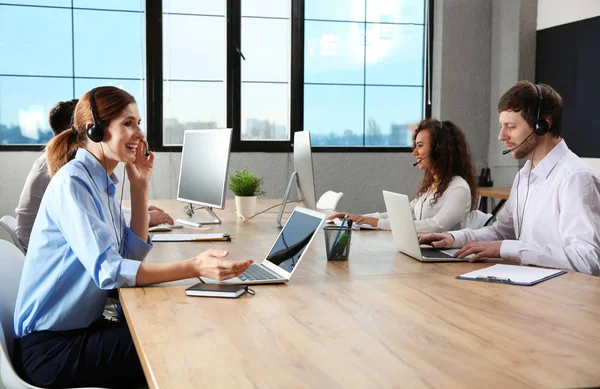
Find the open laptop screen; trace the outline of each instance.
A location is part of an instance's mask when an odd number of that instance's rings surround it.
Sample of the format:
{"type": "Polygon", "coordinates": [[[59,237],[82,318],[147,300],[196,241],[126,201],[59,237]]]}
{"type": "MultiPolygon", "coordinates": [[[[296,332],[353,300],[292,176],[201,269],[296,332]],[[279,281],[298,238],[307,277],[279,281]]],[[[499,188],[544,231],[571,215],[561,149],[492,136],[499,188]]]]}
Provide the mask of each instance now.
{"type": "Polygon", "coordinates": [[[295,267],[323,220],[322,218],[301,212],[294,211],[279,235],[275,243],[266,258],[270,262],[278,266],[291,274],[295,267]]]}

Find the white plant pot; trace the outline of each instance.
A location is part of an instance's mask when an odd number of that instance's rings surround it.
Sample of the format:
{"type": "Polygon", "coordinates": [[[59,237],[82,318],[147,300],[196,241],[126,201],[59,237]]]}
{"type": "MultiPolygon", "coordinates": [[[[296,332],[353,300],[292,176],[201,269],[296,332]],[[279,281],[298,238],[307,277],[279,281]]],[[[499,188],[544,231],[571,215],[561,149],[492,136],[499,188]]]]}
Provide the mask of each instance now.
{"type": "Polygon", "coordinates": [[[254,215],[256,211],[257,196],[235,196],[236,209],[236,213],[239,218],[245,219],[250,217],[254,215]]]}

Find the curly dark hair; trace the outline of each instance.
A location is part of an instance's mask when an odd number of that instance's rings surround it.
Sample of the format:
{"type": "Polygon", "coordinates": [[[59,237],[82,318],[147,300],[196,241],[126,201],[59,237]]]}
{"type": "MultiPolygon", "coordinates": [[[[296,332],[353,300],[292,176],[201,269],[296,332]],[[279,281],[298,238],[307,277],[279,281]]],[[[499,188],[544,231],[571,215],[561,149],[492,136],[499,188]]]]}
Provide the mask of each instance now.
{"type": "Polygon", "coordinates": [[[431,135],[431,146],[430,159],[432,168],[426,171],[421,181],[416,195],[417,197],[427,192],[431,186],[435,183],[435,176],[439,179],[435,193],[431,203],[435,204],[448,187],[451,181],[454,176],[460,176],[468,183],[471,194],[471,210],[475,210],[477,206],[477,188],[471,152],[463,132],[452,121],[441,121],[434,119],[424,119],[419,124],[413,135],[413,147],[416,147],[416,138],[418,133],[425,130],[429,131],[431,135]]]}

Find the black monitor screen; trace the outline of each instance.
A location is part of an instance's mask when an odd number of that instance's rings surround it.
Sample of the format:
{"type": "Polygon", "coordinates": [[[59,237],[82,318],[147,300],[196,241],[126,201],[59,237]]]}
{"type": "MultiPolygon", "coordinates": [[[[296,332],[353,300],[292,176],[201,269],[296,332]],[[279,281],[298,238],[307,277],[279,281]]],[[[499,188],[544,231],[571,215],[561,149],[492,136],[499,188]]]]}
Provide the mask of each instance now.
{"type": "Polygon", "coordinates": [[[321,223],[322,219],[318,217],[295,211],[292,214],[278,237],[277,241],[271,249],[266,259],[290,273],[292,272],[321,223]]]}

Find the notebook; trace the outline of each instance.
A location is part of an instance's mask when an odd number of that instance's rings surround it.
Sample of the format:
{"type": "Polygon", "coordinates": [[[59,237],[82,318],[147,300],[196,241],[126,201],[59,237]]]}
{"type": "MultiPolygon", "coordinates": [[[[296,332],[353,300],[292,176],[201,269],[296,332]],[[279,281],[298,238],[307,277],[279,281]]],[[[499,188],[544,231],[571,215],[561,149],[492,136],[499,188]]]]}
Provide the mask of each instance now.
{"type": "Polygon", "coordinates": [[[230,235],[226,233],[215,233],[211,234],[157,234],[152,236],[152,242],[175,242],[198,241],[231,241],[230,235]]]}
{"type": "Polygon", "coordinates": [[[246,285],[216,284],[199,283],[195,285],[186,289],[186,295],[192,296],[211,297],[236,298],[243,294],[248,290],[246,285]]]}
{"type": "Polygon", "coordinates": [[[563,270],[549,269],[524,266],[496,264],[496,265],[457,276],[458,279],[486,282],[511,284],[514,285],[531,286],[549,279],[567,273],[563,270]]]}

